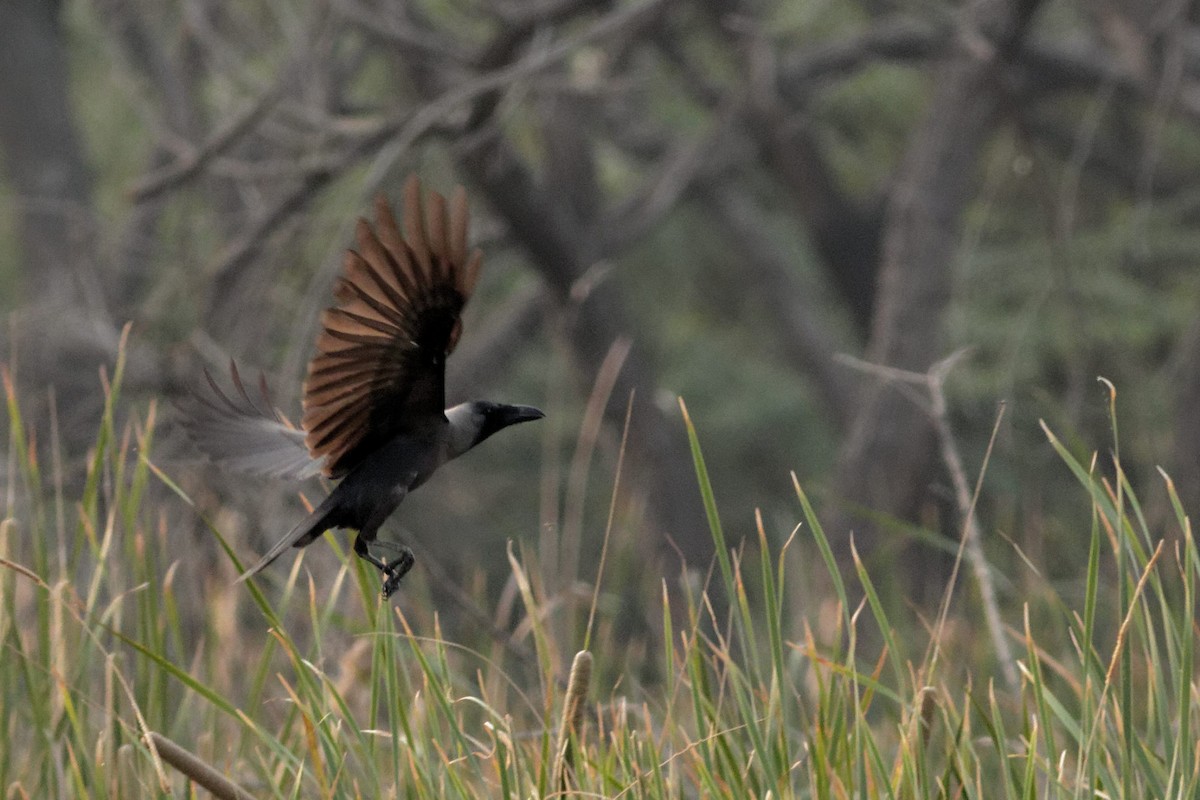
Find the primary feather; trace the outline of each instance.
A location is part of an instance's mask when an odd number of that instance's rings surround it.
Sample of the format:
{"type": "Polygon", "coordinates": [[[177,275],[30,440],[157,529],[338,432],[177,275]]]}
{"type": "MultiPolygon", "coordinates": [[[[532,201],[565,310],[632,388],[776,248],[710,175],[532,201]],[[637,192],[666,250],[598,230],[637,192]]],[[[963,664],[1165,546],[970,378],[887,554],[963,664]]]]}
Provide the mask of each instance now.
{"type": "Polygon", "coordinates": [[[368,453],[374,442],[400,434],[444,412],[444,359],[453,351],[461,331],[460,314],[476,282],[483,254],[477,251],[467,259],[467,209],[465,191],[456,191],[448,207],[441,195],[430,192],[429,213],[423,208],[419,181],[414,178],[407,182],[404,195],[405,236],[401,234],[386,198],[376,200],[376,227],[360,219],[356,229],[357,250],[348,250],[335,294],[338,304],[324,312],[304,391],[303,427],[307,433],[306,442],[313,457],[324,459],[326,474],[333,478],[345,475],[368,453]]]}

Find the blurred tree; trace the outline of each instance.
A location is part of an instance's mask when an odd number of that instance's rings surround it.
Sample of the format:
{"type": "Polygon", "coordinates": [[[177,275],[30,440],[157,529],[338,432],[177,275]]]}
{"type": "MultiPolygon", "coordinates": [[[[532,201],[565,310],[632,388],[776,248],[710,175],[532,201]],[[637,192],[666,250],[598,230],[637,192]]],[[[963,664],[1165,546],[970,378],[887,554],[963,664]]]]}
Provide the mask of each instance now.
{"type": "Polygon", "coordinates": [[[60,3],[40,0],[16,0],[0,5],[0,149],[4,172],[15,196],[20,250],[19,284],[28,334],[13,345],[21,356],[22,374],[38,387],[56,383],[68,409],[77,407],[94,383],[95,367],[114,356],[118,331],[107,321],[107,295],[91,266],[95,236],[91,212],[93,178],[77,133],[72,109],[66,46],[60,19],[60,3]]]}
{"type": "Polygon", "coordinates": [[[0,134],[7,177],[22,200],[18,207],[27,297],[66,309],[79,301],[73,298],[80,282],[77,275],[87,232],[92,180],[75,128],[75,119],[71,109],[67,59],[59,17],[59,3],[39,0],[17,0],[0,7],[0,97],[0,106],[9,111],[0,117],[0,134]]]}
{"type": "MultiPolygon", "coordinates": [[[[612,465],[630,394],[636,390],[619,518],[632,539],[674,576],[680,561],[703,570],[713,555],[673,395],[686,392],[707,439],[716,485],[750,505],[774,503],[789,516],[784,476],[791,467],[841,500],[828,531],[844,552],[851,528],[868,558],[896,551],[880,520],[934,523],[944,495],[925,410],[893,384],[836,362],[836,352],[919,373],[964,344],[978,349],[955,383],[954,423],[970,453],[983,451],[998,397],[1011,400],[998,477],[1010,482],[995,516],[1024,520],[1041,481],[1004,468],[1042,440],[1035,419],[1047,415],[1082,434],[1105,428],[1086,400],[1098,372],[1126,386],[1159,438],[1138,456],[1195,469],[1196,336],[1186,337],[1197,298],[1194,177],[1200,165],[1200,61],[1196,4],[1166,1],[998,0],[914,4],[857,0],[815,5],[763,0],[445,3],[440,0],[267,0],[254,4],[80,0],[65,5],[13,0],[0,5],[0,109],[0,132],[9,194],[17,199],[28,302],[52,296],[86,324],[94,358],[108,356],[121,320],[139,320],[134,383],[171,392],[196,371],[188,352],[219,366],[228,351],[278,372],[277,396],[293,397],[355,213],[414,169],[435,185],[468,184],[490,264],[450,378],[453,385],[550,381],[570,415],[581,411],[614,341],[634,341],[605,409],[599,450],[612,465]],[[547,341],[562,342],[574,368],[569,392],[546,361],[547,341]]],[[[499,524],[459,495],[437,511],[480,535],[499,524]]],[[[60,348],[47,318],[23,312],[25,339],[60,348]]],[[[557,522],[565,477],[544,478],[543,522],[557,522]]],[[[518,457],[510,490],[533,504],[534,470],[518,457]]],[[[38,358],[50,381],[69,378],[71,359],[38,358]]],[[[605,520],[606,491],[592,491],[589,534],[605,520]]],[[[903,571],[921,582],[924,550],[910,550],[903,571]]],[[[577,438],[570,425],[547,452],[565,451],[577,438]]],[[[261,509],[272,535],[279,507],[261,509]]]]}
{"type": "MultiPolygon", "coordinates": [[[[870,362],[922,373],[947,354],[944,321],[953,285],[953,268],[961,236],[962,219],[972,192],[982,149],[992,133],[1006,92],[1000,77],[1022,42],[1037,0],[974,0],[964,8],[951,47],[936,68],[940,76],[922,120],[913,131],[891,187],[882,226],[881,263],[866,355],[870,362]]],[[[907,520],[917,519],[922,505],[929,502],[936,452],[932,427],[924,409],[904,393],[906,388],[887,381],[868,380],[858,401],[840,457],[834,491],[853,507],[886,511],[907,520]]],[[[868,522],[859,524],[859,548],[868,554],[878,548],[874,526],[868,522]]],[[[923,578],[919,553],[906,570],[918,581],[923,578]]],[[[833,520],[835,531],[850,527],[846,514],[833,520]]]]}

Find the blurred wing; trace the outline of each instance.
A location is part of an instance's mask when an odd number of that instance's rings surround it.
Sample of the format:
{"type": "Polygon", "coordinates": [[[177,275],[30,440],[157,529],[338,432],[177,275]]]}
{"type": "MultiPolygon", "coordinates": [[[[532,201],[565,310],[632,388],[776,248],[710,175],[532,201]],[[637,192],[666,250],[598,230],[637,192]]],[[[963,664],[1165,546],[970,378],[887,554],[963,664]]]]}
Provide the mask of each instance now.
{"type": "Polygon", "coordinates": [[[256,402],[247,391],[235,364],[231,360],[230,371],[235,391],[232,396],[221,389],[206,368],[205,373],[209,391],[196,391],[178,405],[184,416],[183,427],[194,444],[215,464],[242,473],[277,478],[300,480],[318,475],[322,472],[323,463],[311,456],[304,442],[304,432],[288,424],[273,408],[265,381],[260,375],[259,393],[261,402],[256,402]]]}
{"type": "Polygon", "coordinates": [[[449,205],[438,193],[430,193],[428,217],[423,207],[420,181],[412,176],[405,185],[403,235],[384,196],[376,199],[376,227],[360,219],[356,231],[358,249],[349,251],[334,292],[338,304],[325,311],[305,387],[303,424],[311,457],[324,460],[326,474],[334,478],[345,474],[373,449],[394,436],[437,420],[444,411],[444,361],[456,345],[461,328],[460,313],[478,278],[483,254],[467,252],[467,206],[465,192],[459,187],[449,205]]]}

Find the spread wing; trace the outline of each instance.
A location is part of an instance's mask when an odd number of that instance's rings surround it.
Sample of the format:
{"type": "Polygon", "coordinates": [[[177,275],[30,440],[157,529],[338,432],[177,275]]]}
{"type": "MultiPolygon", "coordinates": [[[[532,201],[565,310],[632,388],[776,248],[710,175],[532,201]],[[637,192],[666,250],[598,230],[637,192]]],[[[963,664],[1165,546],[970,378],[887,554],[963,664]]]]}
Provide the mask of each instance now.
{"type": "Polygon", "coordinates": [[[230,361],[230,369],[234,392],[228,395],[206,369],[207,390],[197,390],[179,403],[185,431],[194,444],[215,464],[246,474],[300,480],[321,474],[323,463],[311,456],[304,442],[304,432],[288,423],[274,408],[264,378],[260,377],[257,401],[246,389],[235,363],[230,361]]]}
{"type": "Polygon", "coordinates": [[[302,424],[311,458],[323,460],[325,474],[341,477],[385,440],[440,418],[444,409],[444,361],[456,345],[461,329],[460,313],[477,280],[483,254],[467,251],[467,198],[460,186],[449,203],[437,193],[430,193],[426,216],[419,179],[411,177],[404,187],[403,235],[384,197],[376,200],[376,225],[360,219],[356,230],[357,250],[349,250],[334,293],[338,303],[324,312],[304,391],[302,424]]]}

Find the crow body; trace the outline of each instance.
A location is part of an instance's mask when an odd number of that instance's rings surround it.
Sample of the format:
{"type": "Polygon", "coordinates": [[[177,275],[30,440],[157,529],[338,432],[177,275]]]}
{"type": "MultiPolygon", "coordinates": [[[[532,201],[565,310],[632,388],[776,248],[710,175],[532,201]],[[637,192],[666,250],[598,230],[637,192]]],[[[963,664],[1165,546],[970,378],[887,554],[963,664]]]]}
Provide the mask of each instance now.
{"type": "Polygon", "coordinates": [[[231,363],[232,393],[225,392],[206,370],[208,390],[184,402],[184,426],[192,440],[213,462],[244,473],[299,480],[321,474],[342,480],[318,507],[277,542],[240,580],[260,572],[289,548],[306,546],[332,527],[357,530],[354,551],[383,572],[383,595],[390,596],[414,562],[410,549],[391,545],[400,554],[390,561],[371,551],[380,527],[409,493],[425,482],[437,468],[506,427],[544,416],[538,408],[476,400],[444,410],[444,364],[462,332],[460,314],[475,284],[482,261],[480,251],[468,253],[466,245],[467,214],[465,193],[458,189],[448,205],[438,193],[429,194],[429,214],[425,213],[419,181],[411,177],[405,186],[403,235],[384,197],[376,202],[376,226],[359,219],[356,250],[349,250],[334,293],[339,303],[325,311],[304,390],[301,428],[292,427],[275,409],[263,381],[256,401],[231,363]]]}

